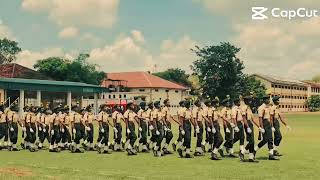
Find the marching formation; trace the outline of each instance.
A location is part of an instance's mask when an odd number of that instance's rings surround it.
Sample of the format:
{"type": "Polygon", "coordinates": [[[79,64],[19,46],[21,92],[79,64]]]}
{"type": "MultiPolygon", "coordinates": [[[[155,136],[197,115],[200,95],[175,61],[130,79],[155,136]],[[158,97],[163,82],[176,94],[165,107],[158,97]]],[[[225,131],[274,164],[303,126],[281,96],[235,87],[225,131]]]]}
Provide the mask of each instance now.
{"type": "Polygon", "coordinates": [[[23,141],[20,147],[33,152],[46,149],[43,144],[47,141],[49,145],[49,152],[59,152],[66,149],[74,153],[82,153],[86,151],[96,151],[101,154],[109,154],[113,151],[126,151],[128,155],[152,152],[155,157],[173,154],[169,149],[170,143],[174,152],[176,150],[181,158],[191,158],[195,156],[204,156],[206,152],[211,153],[211,160],[218,160],[222,157],[239,157],[241,161],[246,161],[246,154],[248,154],[248,162],[256,162],[255,157],[259,149],[267,144],[269,151],[269,160],[277,160],[280,155],[278,149],[282,138],[280,130],[280,122],[290,129],[279,110],[279,96],[272,97],[272,104],[269,96],[263,97],[263,103],[258,109],[259,120],[255,120],[252,110],[252,100],[249,96],[231,101],[229,97],[221,102],[216,97],[212,100],[196,101],[192,103],[187,100],[180,102],[177,114],[173,115],[170,110],[171,105],[169,99],[164,100],[162,106],[160,101],[146,103],[142,102],[138,105],[131,102],[127,104],[127,108],[124,112],[120,106],[109,107],[105,105],[100,106],[100,113],[94,114],[92,105],[82,109],[77,105],[70,108],[61,106],[51,109],[47,106],[35,107],[24,107],[24,113],[19,116],[17,104],[13,104],[9,107],[0,106],[0,149],[7,149],[11,151],[19,151],[17,145],[19,128],[21,129],[23,141]],[[171,144],[174,137],[171,123],[176,123],[178,128],[178,136],[175,142],[171,144]],[[255,127],[259,129],[259,143],[255,143],[255,127]],[[233,145],[239,142],[239,152],[236,156],[233,145]],[[192,136],[196,137],[195,150],[191,146],[192,136]],[[98,133],[98,140],[94,142],[94,133],[98,133]],[[109,134],[113,134],[113,140],[111,143],[109,134]],[[93,125],[95,121],[99,123],[97,128],[93,125]]]}

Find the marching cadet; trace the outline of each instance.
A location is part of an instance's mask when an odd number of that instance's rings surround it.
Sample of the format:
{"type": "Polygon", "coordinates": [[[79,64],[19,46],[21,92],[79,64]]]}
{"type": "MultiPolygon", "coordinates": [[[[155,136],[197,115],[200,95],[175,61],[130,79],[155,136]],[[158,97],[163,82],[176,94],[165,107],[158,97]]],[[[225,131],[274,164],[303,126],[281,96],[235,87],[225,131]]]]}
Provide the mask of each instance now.
{"type": "Polygon", "coordinates": [[[270,115],[271,110],[270,101],[270,97],[268,96],[264,96],[263,99],[263,104],[258,108],[259,122],[260,127],[259,129],[262,134],[263,138],[259,143],[254,149],[254,157],[258,150],[266,144],[268,144],[269,152],[269,160],[279,160],[274,156],[273,147],[273,139],[272,135],[273,121],[271,114],[270,115]]]}
{"type": "Polygon", "coordinates": [[[210,136],[211,136],[211,132],[210,123],[211,123],[208,118],[208,114],[209,108],[208,106],[210,106],[210,101],[205,99],[204,104],[201,109],[201,113],[202,117],[204,120],[205,127],[206,137],[205,141],[202,142],[202,148],[205,153],[206,151],[206,145],[209,144],[209,150],[210,152],[211,146],[209,142],[210,136]]]}
{"type": "Polygon", "coordinates": [[[139,145],[136,149],[140,150],[140,147],[142,147],[141,153],[142,152],[147,152],[149,151],[147,147],[147,139],[148,123],[148,119],[149,119],[148,115],[150,116],[150,110],[149,113],[147,111],[146,101],[145,103],[144,101],[140,103],[140,109],[137,114],[138,115],[140,120],[139,135],[140,136],[139,145]]]}
{"type": "Polygon", "coordinates": [[[30,114],[29,110],[30,110],[29,106],[26,106],[22,109],[24,110],[21,120],[20,118],[20,123],[22,126],[22,138],[24,138],[24,142],[22,144],[21,142],[21,147],[24,149],[29,149],[29,141],[28,137],[29,138],[26,132],[27,132],[27,129],[26,124],[27,126],[26,120],[28,116],[29,118],[29,112],[30,114]]]}
{"type": "Polygon", "coordinates": [[[224,154],[222,149],[223,147],[225,148],[228,155],[228,157],[234,158],[236,157],[234,154],[232,146],[233,144],[234,133],[233,129],[235,126],[233,122],[232,121],[232,117],[231,119],[232,112],[231,110],[232,104],[228,98],[222,101],[223,106],[224,106],[221,111],[221,117],[223,121],[224,130],[225,134],[225,142],[223,146],[221,148],[220,146],[219,152],[222,157],[224,157],[224,154]]]}
{"type": "Polygon", "coordinates": [[[164,102],[164,106],[161,110],[162,116],[163,116],[164,128],[164,134],[165,142],[162,149],[164,154],[172,154],[168,149],[168,147],[173,137],[172,129],[171,126],[171,122],[169,121],[174,121],[178,123],[172,116],[170,113],[170,103],[169,99],[165,99],[164,102]]]}
{"type": "Polygon", "coordinates": [[[163,116],[160,109],[160,101],[156,101],[155,103],[154,101],[154,109],[152,112],[151,116],[153,120],[153,124],[155,132],[156,138],[156,144],[153,149],[154,156],[157,157],[161,157],[162,155],[161,148],[161,144],[163,139],[164,133],[163,120],[163,116]]]}
{"type": "Polygon", "coordinates": [[[16,145],[17,144],[18,136],[18,126],[19,120],[18,107],[16,103],[15,103],[11,105],[9,110],[7,113],[7,119],[8,123],[9,135],[10,141],[8,149],[11,151],[19,151],[19,150],[16,145]]]}
{"type": "Polygon", "coordinates": [[[179,147],[178,152],[180,157],[182,158],[183,156],[183,149],[181,148],[185,148],[185,158],[192,158],[191,153],[191,133],[192,129],[191,125],[192,115],[191,105],[190,101],[185,101],[185,105],[186,109],[181,119],[182,120],[181,125],[182,123],[182,130],[181,134],[184,136],[184,140],[183,145],[185,147],[179,147]]]}
{"type": "Polygon", "coordinates": [[[95,118],[93,111],[92,113],[92,108],[90,105],[86,107],[86,109],[85,113],[83,117],[84,123],[86,127],[86,133],[87,135],[84,143],[87,148],[87,150],[94,150],[93,137],[94,139],[94,131],[93,122],[95,118]]]}
{"type": "Polygon", "coordinates": [[[81,149],[80,148],[80,143],[81,139],[84,139],[85,135],[85,129],[83,124],[82,123],[82,119],[81,110],[79,106],[73,106],[72,109],[73,112],[71,113],[70,120],[71,124],[72,132],[75,136],[74,140],[72,143],[71,148],[71,152],[74,153],[82,153],[85,152],[81,149]]]}
{"type": "Polygon", "coordinates": [[[52,116],[50,119],[51,120],[50,127],[51,127],[50,129],[51,139],[49,148],[49,152],[60,152],[60,147],[59,149],[58,145],[61,139],[60,134],[60,126],[61,118],[64,118],[62,113],[61,110],[62,110],[60,106],[54,108],[52,116]]]}
{"type": "Polygon", "coordinates": [[[148,130],[149,134],[151,130],[151,136],[148,143],[148,148],[149,150],[154,148],[156,145],[156,131],[154,125],[154,120],[152,116],[153,114],[154,106],[153,102],[149,102],[148,105],[147,115],[149,119],[148,124],[148,128],[149,128],[148,130]]]}
{"type": "Polygon", "coordinates": [[[114,108],[114,112],[112,114],[113,123],[114,135],[114,140],[115,142],[113,150],[116,151],[122,151],[121,141],[122,139],[122,128],[121,121],[125,122],[124,119],[123,115],[122,115],[120,106],[118,105],[117,104],[114,108]]]}
{"type": "Polygon", "coordinates": [[[60,139],[59,148],[62,150],[68,149],[69,146],[71,142],[71,137],[69,128],[70,122],[70,116],[68,114],[69,109],[66,105],[66,107],[61,107],[61,117],[59,118],[60,120],[60,139]]]}
{"type": "Polygon", "coordinates": [[[139,126],[139,120],[137,114],[134,112],[135,108],[134,104],[131,102],[130,101],[127,105],[128,109],[125,114],[124,116],[126,120],[126,124],[127,130],[126,128],[127,136],[129,143],[127,149],[128,156],[129,155],[137,155],[137,153],[135,149],[133,148],[136,140],[137,140],[137,137],[135,133],[135,120],[139,126]]]}
{"type": "Polygon", "coordinates": [[[283,115],[281,113],[280,115],[279,104],[280,97],[278,96],[274,96],[272,99],[274,104],[271,108],[271,112],[270,113],[272,117],[273,121],[273,126],[274,128],[272,130],[274,134],[274,155],[277,156],[281,156],[281,155],[278,150],[280,143],[282,139],[282,135],[280,131],[280,124],[279,119],[285,127],[289,130],[291,130],[290,125],[289,127],[287,123],[285,120],[283,115]]]}
{"type": "MultiPolygon", "coordinates": [[[[52,118],[52,110],[51,110],[47,107],[48,108],[44,108],[44,112],[40,119],[40,121],[42,128],[42,132],[40,137],[39,138],[39,143],[38,148],[41,149],[42,149],[44,141],[47,140],[47,141],[51,146],[51,141],[50,132],[51,128],[54,128],[49,126],[51,126],[52,118]]],[[[52,146],[51,150],[53,148],[52,146]]]]}
{"type": "Polygon", "coordinates": [[[178,131],[179,133],[178,138],[172,145],[173,150],[176,151],[176,149],[181,147],[183,144],[183,136],[185,136],[181,134],[182,131],[182,129],[183,131],[181,122],[183,122],[183,119],[181,119],[184,115],[185,110],[186,112],[185,104],[185,100],[184,102],[183,100],[179,102],[179,107],[177,112],[178,120],[178,131]]]}
{"type": "Polygon", "coordinates": [[[253,127],[254,123],[259,129],[259,125],[254,121],[254,118],[253,113],[251,107],[253,105],[252,103],[252,99],[250,96],[246,96],[243,100],[244,100],[244,104],[240,106],[242,112],[243,118],[244,120],[245,118],[247,122],[247,126],[245,128],[247,144],[245,148],[246,151],[249,151],[249,162],[254,162],[254,153],[253,155],[254,149],[254,125],[253,127]]]}
{"type": "Polygon", "coordinates": [[[109,118],[108,109],[106,104],[102,104],[104,105],[101,105],[99,114],[97,119],[99,123],[99,134],[97,142],[98,142],[97,147],[98,152],[101,154],[108,154],[110,153],[108,145],[109,139],[109,118]]]}
{"type": "Polygon", "coordinates": [[[212,100],[211,104],[212,104],[213,113],[212,118],[213,116],[212,120],[213,128],[215,133],[213,133],[213,145],[212,149],[211,158],[213,160],[219,160],[218,155],[217,157],[218,149],[219,151],[221,145],[223,142],[223,138],[221,134],[219,120],[221,118],[221,114],[219,112],[217,108],[219,107],[219,100],[216,96],[216,98],[212,100]]]}
{"type": "Polygon", "coordinates": [[[0,151],[3,147],[1,141],[2,138],[5,138],[6,134],[7,130],[8,131],[6,118],[5,109],[4,105],[2,103],[0,106],[0,151]]]}
{"type": "Polygon", "coordinates": [[[247,131],[250,133],[252,133],[252,129],[249,127],[248,126],[246,119],[243,118],[243,114],[240,108],[240,99],[238,98],[237,97],[234,101],[234,105],[232,108],[232,121],[235,126],[234,129],[234,136],[233,143],[231,147],[232,148],[233,148],[233,144],[239,141],[239,146],[240,150],[239,153],[239,157],[241,161],[244,161],[245,150],[244,145],[245,138],[244,133],[244,127],[247,127],[247,131]]]}
{"type": "Polygon", "coordinates": [[[43,128],[42,123],[41,123],[44,117],[44,108],[45,107],[41,106],[37,108],[37,114],[36,112],[37,122],[36,122],[38,133],[37,131],[38,140],[37,145],[38,149],[42,149],[42,145],[44,145],[40,143],[40,140],[43,135],[43,128]]]}
{"type": "Polygon", "coordinates": [[[203,114],[203,112],[201,108],[201,102],[198,100],[197,99],[194,103],[194,108],[193,106],[192,113],[193,121],[195,125],[195,128],[197,140],[196,147],[194,155],[197,156],[203,156],[204,154],[204,152],[201,146],[202,146],[203,134],[203,122],[204,120],[202,112],[203,114]]]}
{"type": "Polygon", "coordinates": [[[36,109],[33,105],[30,109],[30,112],[27,114],[26,119],[26,123],[27,131],[26,131],[29,143],[30,143],[29,145],[30,147],[29,148],[30,152],[35,152],[36,150],[35,144],[36,138],[36,131],[37,131],[36,127],[37,117],[35,113],[36,113],[36,109]]]}

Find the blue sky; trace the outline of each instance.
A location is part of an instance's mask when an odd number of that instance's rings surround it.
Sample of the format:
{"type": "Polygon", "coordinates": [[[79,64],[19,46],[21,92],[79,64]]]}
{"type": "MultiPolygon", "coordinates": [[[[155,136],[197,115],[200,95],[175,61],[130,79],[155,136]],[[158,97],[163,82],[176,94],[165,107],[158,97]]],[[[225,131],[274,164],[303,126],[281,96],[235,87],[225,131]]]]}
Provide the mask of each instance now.
{"type": "Polygon", "coordinates": [[[70,58],[74,57],[80,52],[86,52],[91,55],[90,61],[99,65],[103,71],[163,70],[169,67],[180,67],[190,72],[189,66],[196,58],[189,49],[197,45],[201,46],[215,44],[224,41],[229,41],[243,49],[239,55],[245,64],[247,73],[257,73],[270,74],[301,79],[306,79],[320,72],[317,59],[320,52],[318,44],[312,40],[320,35],[313,30],[320,27],[319,18],[301,19],[290,21],[271,19],[267,21],[251,21],[251,7],[256,5],[270,7],[320,7],[320,3],[315,3],[309,0],[302,3],[297,0],[272,1],[262,0],[257,3],[247,0],[242,1],[222,0],[80,0],[1,0],[0,13],[0,38],[7,37],[18,41],[23,50],[18,57],[18,63],[31,67],[37,60],[51,56],[58,56],[70,58]]]}

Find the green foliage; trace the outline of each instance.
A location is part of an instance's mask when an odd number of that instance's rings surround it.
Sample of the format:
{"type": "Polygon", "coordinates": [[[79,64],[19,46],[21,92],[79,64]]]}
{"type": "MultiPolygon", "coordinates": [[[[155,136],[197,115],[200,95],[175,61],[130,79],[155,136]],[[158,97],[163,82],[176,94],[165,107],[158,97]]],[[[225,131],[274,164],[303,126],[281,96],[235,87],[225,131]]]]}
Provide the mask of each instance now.
{"type": "Polygon", "coordinates": [[[313,82],[320,83],[320,75],[317,75],[313,77],[312,80],[313,82]]]}
{"type": "Polygon", "coordinates": [[[55,80],[66,81],[83,82],[85,83],[99,85],[105,77],[105,73],[101,71],[97,71],[96,69],[96,65],[88,63],[87,60],[89,58],[89,54],[81,54],[74,60],[69,60],[58,57],[51,57],[46,59],[40,60],[34,65],[34,68],[39,72],[44,74],[49,77],[50,77],[55,80]]]}
{"type": "Polygon", "coordinates": [[[16,41],[12,41],[6,38],[2,39],[0,39],[0,64],[9,63],[10,63],[16,60],[16,56],[20,51],[21,53],[21,49],[22,48],[18,47],[18,43],[16,41]]]}
{"type": "Polygon", "coordinates": [[[243,86],[245,82],[245,76],[242,71],[245,68],[241,60],[236,56],[240,49],[234,46],[229,43],[222,43],[217,46],[207,46],[203,48],[196,46],[196,48],[191,50],[199,57],[193,64],[192,68],[194,73],[198,75],[202,89],[202,96],[205,98],[212,98],[216,96],[220,98],[225,98],[227,94],[234,98],[239,96],[243,91],[243,86]]]}
{"type": "Polygon", "coordinates": [[[318,95],[313,95],[308,99],[307,103],[310,111],[314,112],[315,111],[319,111],[320,109],[320,96],[318,95]]]}
{"type": "Polygon", "coordinates": [[[185,71],[179,68],[170,68],[165,71],[152,74],[160,77],[169,81],[176,82],[174,83],[180,84],[184,86],[189,87],[191,86],[191,82],[188,79],[189,75],[187,75],[185,71]]]}

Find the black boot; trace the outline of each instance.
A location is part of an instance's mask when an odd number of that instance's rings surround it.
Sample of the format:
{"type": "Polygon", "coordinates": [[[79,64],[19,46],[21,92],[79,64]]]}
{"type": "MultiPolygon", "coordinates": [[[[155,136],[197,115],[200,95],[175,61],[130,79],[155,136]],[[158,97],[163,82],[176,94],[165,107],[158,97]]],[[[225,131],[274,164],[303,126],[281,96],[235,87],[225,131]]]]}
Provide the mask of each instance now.
{"type": "Polygon", "coordinates": [[[280,160],[277,158],[272,154],[272,156],[270,153],[269,158],[269,160],[280,160]]]}
{"type": "Polygon", "coordinates": [[[176,150],[176,144],[174,143],[172,143],[172,147],[175,152],[176,150]]]}
{"type": "Polygon", "coordinates": [[[244,161],[245,160],[244,155],[245,154],[242,154],[241,150],[239,153],[239,157],[241,161],[244,161]]]}
{"type": "Polygon", "coordinates": [[[211,154],[211,160],[220,160],[217,155],[218,154],[212,153],[211,154]]]}

